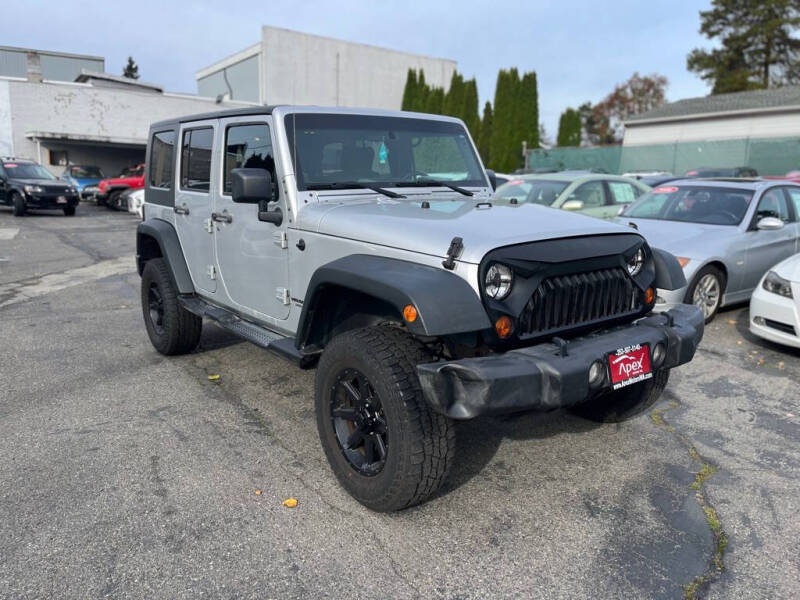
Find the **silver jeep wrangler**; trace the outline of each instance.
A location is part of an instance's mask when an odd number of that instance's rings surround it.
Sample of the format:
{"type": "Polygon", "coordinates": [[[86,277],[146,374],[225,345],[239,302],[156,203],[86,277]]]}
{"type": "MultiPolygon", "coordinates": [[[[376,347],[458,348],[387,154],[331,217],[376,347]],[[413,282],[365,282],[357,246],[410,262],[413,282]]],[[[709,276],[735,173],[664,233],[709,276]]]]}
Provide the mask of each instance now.
{"type": "Polygon", "coordinates": [[[316,366],[316,413],[320,439],[333,471],[346,490],[367,507],[381,511],[401,509],[426,500],[445,480],[454,455],[454,420],[518,411],[566,408],[595,421],[618,421],[642,412],[658,400],[672,368],[690,361],[703,335],[703,316],[695,306],[679,306],[663,314],[653,313],[656,289],[676,289],[687,285],[675,257],[653,248],[633,229],[512,199],[492,198],[492,173],[484,169],[464,124],[459,119],[411,113],[333,108],[279,106],[258,107],[193,116],[153,124],[147,151],[144,219],[137,231],[137,256],[144,321],[153,346],[165,356],[191,352],[199,342],[203,317],[304,367],[316,366]]]}

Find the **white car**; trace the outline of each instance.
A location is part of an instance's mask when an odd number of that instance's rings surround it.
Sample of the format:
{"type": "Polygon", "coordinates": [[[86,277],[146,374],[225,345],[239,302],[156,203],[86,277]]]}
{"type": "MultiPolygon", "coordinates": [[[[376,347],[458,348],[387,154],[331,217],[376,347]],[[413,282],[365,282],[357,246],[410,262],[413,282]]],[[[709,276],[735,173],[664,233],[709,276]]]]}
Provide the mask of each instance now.
{"type": "Polygon", "coordinates": [[[756,335],[777,343],[800,348],[800,253],[777,264],[762,278],[751,298],[750,311],[750,331],[756,335]]]}
{"type": "Polygon", "coordinates": [[[128,212],[136,214],[141,218],[143,218],[142,208],[144,203],[144,187],[131,192],[127,196],[127,208],[128,212]]]}

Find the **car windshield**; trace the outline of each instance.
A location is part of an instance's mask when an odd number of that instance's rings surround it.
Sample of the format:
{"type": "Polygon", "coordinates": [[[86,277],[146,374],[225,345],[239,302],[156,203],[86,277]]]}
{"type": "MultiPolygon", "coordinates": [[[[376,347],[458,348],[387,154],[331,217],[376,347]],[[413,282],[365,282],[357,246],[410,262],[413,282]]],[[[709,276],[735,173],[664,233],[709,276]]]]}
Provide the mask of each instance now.
{"type": "Polygon", "coordinates": [[[568,182],[550,180],[530,179],[514,179],[503,185],[498,188],[495,193],[496,200],[510,200],[514,198],[520,203],[525,202],[547,206],[551,206],[553,203],[569,184],[568,182]]]}
{"type": "Polygon", "coordinates": [[[53,180],[57,178],[45,168],[40,165],[32,163],[19,163],[7,162],[2,164],[7,173],[8,177],[22,179],[40,179],[53,180]]]}
{"type": "Polygon", "coordinates": [[[125,167],[117,177],[130,177],[141,176],[144,170],[143,167],[125,167]]]}
{"type": "Polygon", "coordinates": [[[627,217],[688,222],[721,225],[738,225],[743,219],[754,193],[750,190],[723,187],[701,186],[672,186],[667,185],[657,188],[644,195],[625,210],[621,216],[627,217]]]}
{"type": "Polygon", "coordinates": [[[103,179],[105,176],[99,167],[93,166],[71,166],[69,172],[72,177],[78,178],[82,178],[103,179]]]}
{"type": "Polygon", "coordinates": [[[443,181],[460,186],[486,187],[487,183],[485,176],[467,133],[462,125],[455,122],[415,118],[341,114],[295,113],[286,116],[285,125],[296,173],[298,190],[346,188],[348,183],[372,184],[383,187],[424,185],[433,181],[443,181]]]}

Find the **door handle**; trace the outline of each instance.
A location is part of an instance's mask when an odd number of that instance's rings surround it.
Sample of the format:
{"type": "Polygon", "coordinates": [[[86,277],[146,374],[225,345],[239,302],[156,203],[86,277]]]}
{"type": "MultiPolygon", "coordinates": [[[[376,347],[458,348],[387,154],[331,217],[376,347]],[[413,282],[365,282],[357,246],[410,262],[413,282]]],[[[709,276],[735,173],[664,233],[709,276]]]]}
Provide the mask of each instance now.
{"type": "Polygon", "coordinates": [[[185,205],[179,206],[175,206],[173,210],[176,214],[183,215],[188,215],[190,212],[189,208],[184,204],[185,205]]]}
{"type": "Polygon", "coordinates": [[[220,222],[230,224],[233,220],[232,216],[223,211],[223,213],[219,213],[213,212],[211,215],[211,219],[216,222],[220,222]]]}

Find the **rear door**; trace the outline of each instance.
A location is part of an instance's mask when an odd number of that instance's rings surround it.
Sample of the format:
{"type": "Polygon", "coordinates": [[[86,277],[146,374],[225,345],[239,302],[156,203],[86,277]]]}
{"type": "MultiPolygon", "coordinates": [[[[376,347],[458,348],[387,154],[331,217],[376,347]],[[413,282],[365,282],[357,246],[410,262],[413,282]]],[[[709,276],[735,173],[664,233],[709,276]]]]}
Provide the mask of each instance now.
{"type": "Polygon", "coordinates": [[[630,182],[614,180],[607,180],[608,192],[608,203],[603,214],[603,218],[609,219],[617,216],[621,210],[633,202],[637,197],[643,193],[640,189],[630,182]]]}
{"type": "Polygon", "coordinates": [[[763,275],[774,265],[795,253],[797,234],[792,222],[792,214],[790,210],[787,196],[782,187],[773,187],[765,191],[758,200],[757,208],[751,221],[750,228],[745,234],[748,240],[745,269],[742,285],[743,290],[753,290],[763,275]],[[781,219],[786,225],[782,228],[774,231],[758,230],[756,227],[759,220],[765,217],[773,217],[781,219]]]}
{"type": "Polygon", "coordinates": [[[280,191],[276,170],[271,116],[262,115],[232,118],[221,121],[220,134],[221,182],[214,187],[214,212],[218,220],[214,222],[217,265],[226,297],[224,301],[241,312],[248,313],[262,320],[282,320],[288,317],[290,309],[288,282],[288,249],[286,228],[289,221],[285,196],[279,191],[279,202],[270,204],[271,210],[279,206],[284,216],[281,226],[258,220],[258,205],[234,203],[231,194],[231,173],[234,168],[262,168],[271,173],[273,181],[280,191]]]}
{"type": "Polygon", "coordinates": [[[787,186],[784,189],[788,197],[790,206],[793,210],[793,221],[789,227],[793,230],[795,237],[795,253],[800,252],[800,187],[787,186]]]}
{"type": "Polygon", "coordinates": [[[214,184],[213,149],[217,132],[217,120],[209,120],[182,124],[179,135],[180,150],[177,162],[175,190],[175,224],[182,248],[195,288],[208,293],[215,293],[217,286],[217,277],[214,254],[212,231],[210,218],[212,210],[210,188],[214,184]]]}

